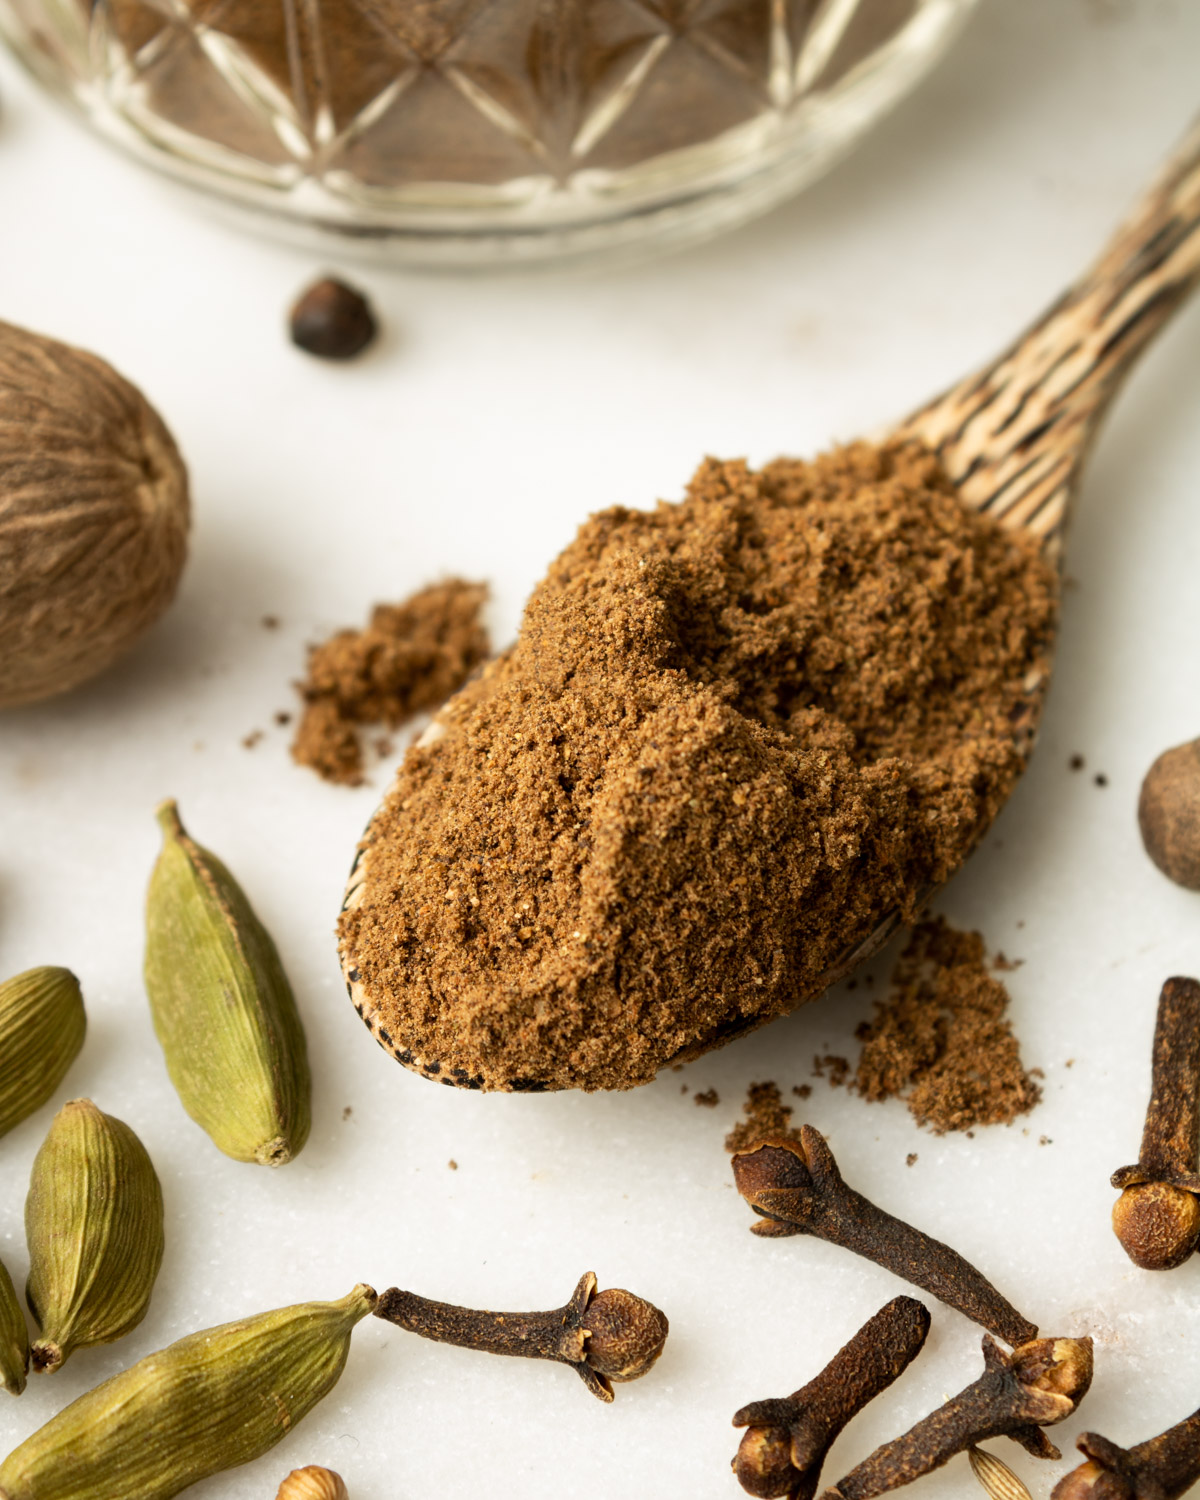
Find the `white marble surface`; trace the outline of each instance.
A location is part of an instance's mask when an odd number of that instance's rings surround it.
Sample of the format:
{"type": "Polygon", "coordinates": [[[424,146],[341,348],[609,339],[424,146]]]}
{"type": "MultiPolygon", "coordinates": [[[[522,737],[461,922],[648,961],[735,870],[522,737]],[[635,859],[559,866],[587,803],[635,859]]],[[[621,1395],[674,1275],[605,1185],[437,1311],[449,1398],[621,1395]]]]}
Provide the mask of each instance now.
{"type": "MultiPolygon", "coordinates": [[[[357,368],[328,368],[291,350],[280,329],[285,306],[318,263],[286,248],[236,236],[207,210],[96,143],[0,58],[0,315],[96,349],[145,386],[175,429],[195,475],[195,545],[179,603],[147,642],[110,675],[66,699],[5,716],[0,728],[0,971],[63,962],[81,975],[92,1021],[87,1046],[56,1101],[84,1093],[136,1126],[157,1162],[168,1202],[168,1254],[149,1318],[135,1334],[0,1402],[0,1452],[98,1380],[184,1332],[289,1301],[342,1294],[359,1278],[483,1306],[551,1306],[585,1269],[651,1297],[670,1313],[673,1335],[657,1370],[604,1408],[567,1371],[425,1345],[371,1320],[360,1329],[342,1384],[270,1457],[194,1490],[197,1500],[268,1498],[289,1467],[319,1461],[343,1472],[355,1500],[434,1496],[734,1499],[732,1410],[806,1381],[899,1283],[817,1242],[752,1239],[720,1144],[752,1079],[804,1082],[815,1050],[851,1051],[864,991],[836,993],[788,1020],[629,1096],[479,1097],[432,1086],[400,1070],[374,1045],[344,999],[330,931],[353,845],[387,771],[358,792],[326,786],[290,764],[273,712],[287,707],[305,642],[448,569],[492,579],[496,638],[512,632],[524,593],[588,510],[675,495],[700,455],[803,453],[886,422],[1005,342],[1083,263],[1197,107],[1200,7],[1185,0],[989,0],[937,75],[829,179],[761,223],[674,260],[587,279],[443,280],[361,271],[390,332],[357,368]],[[141,900],[157,841],[151,808],[166,793],[238,873],[287,957],[316,1059],[316,1124],[305,1154],[278,1174],[226,1161],[184,1115],[167,1082],[140,988],[141,900]],[[688,1092],[713,1087],[721,1106],[697,1110],[688,1092]]],[[[1200,1405],[1200,1263],[1156,1278],[1128,1265],[1108,1229],[1110,1170],[1137,1155],[1156,991],[1167,974],[1200,971],[1200,898],[1170,886],[1142,856],[1133,815],[1139,778],[1159,749],[1200,732],[1200,307],[1192,307],[1153,350],[1114,411],[1085,483],[1069,553],[1070,591],[1043,740],[1015,800],[941,906],[1025,964],[1010,977],[1015,1019],[1030,1064],[1045,1069],[1046,1100],[1024,1125],[938,1139],[917,1130],[902,1105],[872,1106],[819,1082],[808,1107],[854,1183],[971,1255],[1045,1330],[1097,1337],[1097,1381],[1082,1414],[1058,1431],[1066,1452],[1085,1426],[1127,1443],[1147,1437],[1200,1405]]],[[[837,1443],[829,1480],[979,1373],[978,1330],[936,1304],[928,1351],[837,1443]]],[[[53,1113],[48,1106],[0,1142],[0,1254],[23,1280],[22,1206],[29,1164],[53,1113]]],[[[995,1442],[1041,1498],[1062,1470],[995,1442]]],[[[932,1499],[975,1492],[962,1460],[923,1486],[932,1499]]]]}

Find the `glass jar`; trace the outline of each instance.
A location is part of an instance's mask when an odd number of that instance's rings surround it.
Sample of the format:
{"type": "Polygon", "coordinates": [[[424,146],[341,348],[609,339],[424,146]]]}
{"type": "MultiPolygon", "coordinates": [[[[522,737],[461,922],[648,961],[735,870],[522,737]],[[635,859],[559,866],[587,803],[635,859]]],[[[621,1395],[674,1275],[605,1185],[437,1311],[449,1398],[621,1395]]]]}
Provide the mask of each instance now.
{"type": "Polygon", "coordinates": [[[0,27],[32,71],[69,99],[105,134],[170,173],[295,226],[336,232],[403,262],[439,265],[582,257],[650,243],[683,243],[758,214],[824,170],[932,65],[976,0],[0,0],[0,27]]]}

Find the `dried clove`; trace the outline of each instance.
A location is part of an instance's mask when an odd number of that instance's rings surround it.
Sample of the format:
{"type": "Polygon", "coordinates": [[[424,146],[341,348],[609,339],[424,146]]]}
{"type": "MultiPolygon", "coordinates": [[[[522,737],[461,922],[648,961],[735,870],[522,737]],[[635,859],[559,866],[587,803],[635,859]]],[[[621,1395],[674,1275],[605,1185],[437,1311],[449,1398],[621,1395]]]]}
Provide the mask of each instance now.
{"type": "Polygon", "coordinates": [[[812,1126],[802,1126],[799,1143],[776,1138],[733,1156],[733,1168],[738,1191],[762,1218],[751,1229],[764,1237],[806,1234],[838,1244],[884,1267],[954,1308],[1013,1346],[1026,1344],[1037,1337],[1037,1327],[1024,1318],[978,1270],[948,1246],[886,1213],[846,1184],[823,1137],[812,1126]]]}
{"type": "Polygon", "coordinates": [[[1200,1479],[1200,1410],[1164,1432],[1127,1450],[1090,1431],[1078,1436],[1075,1446],[1087,1456],[1087,1461],[1064,1476],[1053,1489],[1051,1500],[1175,1500],[1200,1479]]]}
{"type": "Polygon", "coordinates": [[[985,1374],[902,1436],[880,1447],[826,1493],[823,1500],[867,1500],[900,1487],[937,1468],[981,1441],[1001,1435],[1010,1437],[1036,1457],[1056,1459],[1062,1455],[1040,1429],[1070,1417],[1090,1386],[1092,1375],[1092,1339],[1035,1339],[1006,1354],[987,1334],[983,1340],[985,1374]]]}
{"type": "Polygon", "coordinates": [[[1113,1230],[1131,1260],[1146,1270],[1175,1269],[1192,1254],[1200,1240],[1200,1093],[1200,981],[1176,976],[1167,980],[1160,994],[1153,1045],[1152,1088],[1137,1165],[1122,1167],[1112,1174],[1111,1185],[1123,1190],[1113,1209],[1113,1230]]]}
{"type": "Polygon", "coordinates": [[[755,1497],[785,1497],[789,1500],[812,1500],[824,1460],[833,1442],[853,1416],[899,1377],[923,1347],[931,1321],[927,1308],[911,1297],[899,1295],[873,1316],[835,1356],[816,1378],[787,1398],[754,1402],[737,1411],[732,1425],[747,1428],[731,1466],[743,1489],[755,1497]]]}
{"type": "Polygon", "coordinates": [[[290,334],[294,344],[317,357],[336,360],[348,360],[362,352],[376,337],[377,325],[371,306],[362,294],[344,282],[328,277],[311,284],[301,295],[290,312],[290,334]]]}
{"type": "Polygon", "coordinates": [[[613,1401],[612,1381],[631,1381],[644,1375],[660,1356],[668,1334],[668,1318],[650,1303],[620,1288],[596,1293],[597,1277],[589,1271],[581,1279],[566,1306],[548,1312],[504,1313],[471,1310],[433,1301],[393,1287],[379,1297],[375,1315],[426,1338],[495,1354],[549,1359],[574,1366],[590,1392],[605,1402],[613,1401]]]}

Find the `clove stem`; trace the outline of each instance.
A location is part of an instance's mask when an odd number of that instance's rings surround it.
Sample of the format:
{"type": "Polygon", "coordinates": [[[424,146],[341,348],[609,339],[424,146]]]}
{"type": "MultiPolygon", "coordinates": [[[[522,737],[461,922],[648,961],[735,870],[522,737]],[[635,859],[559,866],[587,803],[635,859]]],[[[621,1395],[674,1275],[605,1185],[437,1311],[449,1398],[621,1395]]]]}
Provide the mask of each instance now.
{"type": "Polygon", "coordinates": [[[612,1382],[634,1380],[646,1372],[661,1354],[668,1332],[668,1320],[654,1305],[620,1288],[598,1292],[594,1272],[583,1275],[566,1306],[546,1312],[494,1312],[473,1310],[431,1300],[397,1288],[390,1288],[379,1297],[375,1315],[428,1339],[495,1354],[548,1359],[573,1366],[591,1393],[607,1403],[613,1400],[612,1382]]]}
{"type": "Polygon", "coordinates": [[[1061,1479],[1053,1490],[1051,1500],[1176,1500],[1200,1480],[1200,1410],[1153,1438],[1126,1450],[1098,1434],[1086,1432],[1078,1437],[1076,1445],[1088,1459],[1061,1479]]]}
{"type": "Polygon", "coordinates": [[[1159,1000],[1153,1046],[1152,1087],[1137,1164],[1119,1169],[1111,1175],[1112,1186],[1124,1190],[1113,1210],[1113,1229],[1133,1263],[1150,1270],[1177,1268],[1195,1251],[1200,1235],[1200,981],[1175,976],[1164,983],[1159,1000]]]}
{"type": "Polygon", "coordinates": [[[763,1221],[752,1226],[754,1232],[769,1236],[807,1234],[837,1244],[884,1267],[954,1308],[1011,1345],[1025,1344],[1037,1337],[1037,1327],[1022,1316],[982,1274],[952,1248],[883,1211],[845,1183],[825,1139],[811,1125],[802,1126],[800,1143],[781,1139],[768,1141],[733,1157],[733,1168],[738,1190],[763,1221]]]}
{"type": "Polygon", "coordinates": [[[744,1407],[733,1417],[733,1425],[747,1428],[732,1466],[743,1489],[752,1496],[812,1500],[828,1450],[852,1417],[899,1377],[924,1346],[930,1323],[928,1310],[912,1297],[898,1296],[870,1318],[813,1380],[786,1398],[755,1402],[744,1407]]]}
{"type": "Polygon", "coordinates": [[[983,1341],[985,1371],[981,1377],[902,1436],[879,1448],[826,1493],[825,1500],[869,1500],[902,1486],[947,1463],[954,1456],[991,1437],[1008,1435],[1037,1457],[1058,1458],[1061,1454],[1040,1429],[1069,1417],[1090,1386],[1092,1374],[1091,1340],[1041,1339],[1032,1341],[1007,1354],[987,1335],[983,1341]]]}

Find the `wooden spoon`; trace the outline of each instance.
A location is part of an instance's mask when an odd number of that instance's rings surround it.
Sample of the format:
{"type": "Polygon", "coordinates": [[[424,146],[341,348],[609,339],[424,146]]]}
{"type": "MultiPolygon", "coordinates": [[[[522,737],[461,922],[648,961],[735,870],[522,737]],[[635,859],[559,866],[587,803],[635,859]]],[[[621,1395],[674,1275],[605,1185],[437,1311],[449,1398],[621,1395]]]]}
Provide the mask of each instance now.
{"type": "MultiPolygon", "coordinates": [[[[1093,266],[1033,325],[993,361],[902,421],[881,439],[917,439],[936,452],[965,505],[1037,538],[1048,561],[1060,568],[1066,524],[1083,465],[1110,402],[1141,352],[1200,279],[1200,125],[1198,121],[1093,266]]],[[[351,957],[342,949],[343,969],[353,1005],[381,1045],[405,1066],[450,1085],[478,1089],[482,1081],[435,1058],[419,1056],[386,1029],[351,957]]],[[[865,940],[851,945],[797,1004],[813,998],[874,954],[901,923],[895,910],[865,940]]],[[[1025,759],[1032,750],[1049,681],[1048,669],[1031,674],[1013,731],[1025,759]]],[[[766,1014],[715,1030],[667,1062],[686,1061],[776,1018],[766,1014]]],[[[345,895],[344,908],[354,908],[364,898],[370,845],[360,848],[345,895]]],[[[512,1078],[504,1086],[513,1091],[538,1091],[548,1086],[535,1078],[512,1078]]],[[[429,740],[441,732],[436,720],[427,733],[429,740]]]]}

